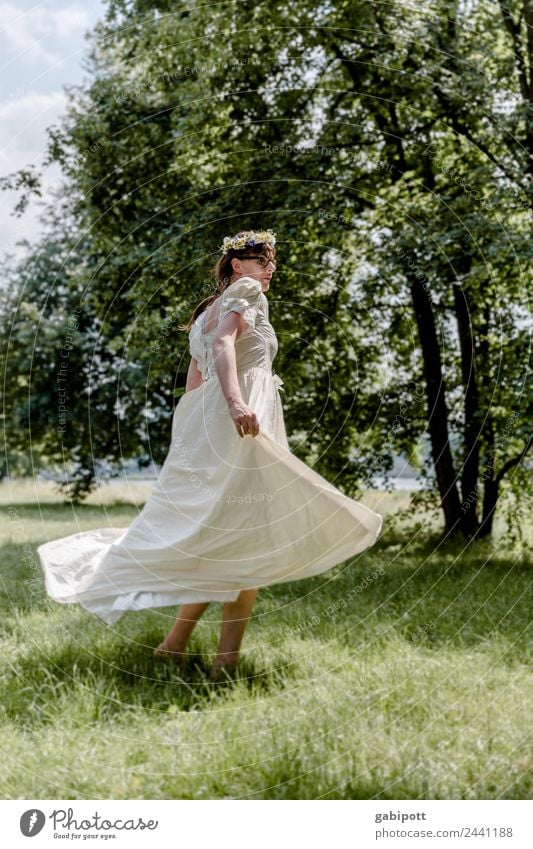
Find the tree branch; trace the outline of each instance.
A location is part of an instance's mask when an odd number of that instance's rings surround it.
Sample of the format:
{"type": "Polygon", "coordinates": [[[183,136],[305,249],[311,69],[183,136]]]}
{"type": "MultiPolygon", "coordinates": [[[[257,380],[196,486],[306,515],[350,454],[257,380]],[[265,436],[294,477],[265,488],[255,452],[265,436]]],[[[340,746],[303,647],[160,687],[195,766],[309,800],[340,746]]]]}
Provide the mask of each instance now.
{"type": "MultiPolygon", "coordinates": [[[[513,19],[511,13],[504,0],[499,0],[500,8],[505,26],[512,40],[521,93],[524,100],[528,102],[531,98],[530,93],[530,86],[527,77],[527,69],[520,39],[521,15],[517,24],[513,19]]],[[[527,7],[527,0],[524,1],[527,7]]]]}
{"type": "Polygon", "coordinates": [[[509,470],[522,462],[533,444],[533,435],[531,435],[520,454],[506,461],[497,475],[495,479],[498,485],[509,470]]]}

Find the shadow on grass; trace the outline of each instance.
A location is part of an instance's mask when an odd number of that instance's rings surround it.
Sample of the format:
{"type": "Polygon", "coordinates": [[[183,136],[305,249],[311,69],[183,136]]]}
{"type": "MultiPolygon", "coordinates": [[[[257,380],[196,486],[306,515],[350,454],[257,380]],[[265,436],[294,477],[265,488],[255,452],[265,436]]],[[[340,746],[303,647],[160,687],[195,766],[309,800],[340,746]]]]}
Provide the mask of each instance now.
{"type": "Polygon", "coordinates": [[[468,544],[454,541],[435,547],[432,542],[383,539],[370,551],[352,563],[345,563],[323,576],[274,587],[270,591],[270,606],[276,610],[276,600],[283,611],[283,624],[288,633],[294,632],[317,639],[326,634],[330,640],[341,634],[343,645],[359,648],[378,633],[395,635],[433,650],[444,647],[461,649],[485,646],[497,637],[506,641],[511,648],[510,661],[526,662],[530,624],[527,599],[531,589],[532,564],[526,557],[494,555],[494,543],[484,541],[468,544]]]}
{"type": "MultiPolygon", "coordinates": [[[[530,563],[503,555],[495,556],[491,542],[435,544],[435,540],[408,540],[388,535],[363,556],[314,578],[277,585],[261,591],[256,609],[260,615],[251,624],[261,640],[285,642],[302,621],[316,621],[312,630],[297,633],[299,639],[321,640],[326,647],[338,640],[344,649],[357,650],[367,642],[388,640],[390,635],[432,651],[485,648],[497,637],[509,646],[506,664],[527,663],[530,619],[525,598],[532,585],[530,563]],[[370,573],[379,571],[377,579],[365,584],[370,573]],[[364,588],[354,595],[354,588],[364,588]]],[[[0,677],[0,700],[6,713],[21,726],[52,721],[76,699],[80,708],[72,713],[87,723],[122,715],[128,708],[165,713],[172,704],[180,711],[205,708],[237,686],[254,695],[280,690],[299,673],[289,657],[281,670],[256,665],[250,655],[243,656],[233,680],[217,683],[209,681],[210,657],[193,653],[183,673],[171,662],[153,658],[152,651],[161,639],[141,613],[128,613],[111,638],[105,633],[81,652],[78,641],[69,640],[68,624],[59,648],[48,655],[28,644],[28,654],[20,653],[15,665],[0,677]],[[122,627],[126,629],[129,641],[120,642],[122,627]]],[[[49,605],[42,577],[35,573],[36,553],[30,561],[23,545],[8,544],[1,550],[3,586],[8,592],[3,614],[6,632],[24,622],[24,615],[49,605]]],[[[63,505],[46,505],[51,513],[64,511],[63,505]]],[[[83,511],[101,513],[101,508],[83,507],[83,511]]],[[[59,604],[55,623],[62,614],[59,604]]]]}
{"type": "Polygon", "coordinates": [[[224,681],[212,682],[209,678],[211,664],[207,655],[191,653],[183,670],[172,661],[153,658],[151,645],[151,634],[145,634],[146,646],[133,644],[127,647],[111,643],[98,649],[98,653],[80,652],[77,644],[67,645],[63,649],[47,654],[37,651],[21,657],[0,678],[0,698],[5,714],[22,728],[56,722],[63,710],[67,710],[83,724],[97,723],[117,717],[122,718],[128,709],[166,713],[171,706],[181,712],[207,708],[226,696],[227,691],[238,686],[257,696],[281,688],[289,673],[285,666],[283,679],[276,671],[258,667],[252,660],[243,657],[236,671],[224,681]]]}
{"type": "Polygon", "coordinates": [[[60,501],[24,502],[0,505],[0,510],[7,510],[10,506],[19,514],[27,514],[27,518],[35,519],[48,514],[53,517],[59,514],[65,521],[71,513],[89,514],[94,513],[98,515],[105,526],[106,522],[106,512],[110,510],[131,511],[136,512],[142,509],[142,504],[136,504],[131,501],[118,500],[106,504],[74,503],[68,500],[60,501]]]}

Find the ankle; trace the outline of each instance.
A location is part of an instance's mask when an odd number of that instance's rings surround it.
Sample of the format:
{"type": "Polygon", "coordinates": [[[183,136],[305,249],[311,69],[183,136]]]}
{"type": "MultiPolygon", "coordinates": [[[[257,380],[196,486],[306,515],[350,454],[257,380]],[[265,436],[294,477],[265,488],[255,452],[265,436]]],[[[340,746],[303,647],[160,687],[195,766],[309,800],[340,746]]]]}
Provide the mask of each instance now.
{"type": "Polygon", "coordinates": [[[164,650],[177,654],[183,655],[187,655],[186,644],[180,641],[173,642],[171,638],[166,637],[162,642],[159,647],[164,650]]]}
{"type": "Polygon", "coordinates": [[[240,654],[239,650],[235,651],[229,652],[219,652],[216,657],[213,665],[219,667],[233,666],[238,662],[240,654]]]}

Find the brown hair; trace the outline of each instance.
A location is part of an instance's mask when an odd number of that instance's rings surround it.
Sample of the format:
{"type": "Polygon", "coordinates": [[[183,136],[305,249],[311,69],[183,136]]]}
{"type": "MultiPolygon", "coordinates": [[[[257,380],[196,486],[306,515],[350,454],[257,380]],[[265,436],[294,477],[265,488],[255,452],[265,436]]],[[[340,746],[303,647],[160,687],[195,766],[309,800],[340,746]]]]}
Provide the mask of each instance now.
{"type": "MultiPolygon", "coordinates": [[[[257,256],[264,255],[269,258],[274,259],[276,255],[276,249],[268,243],[257,243],[256,245],[237,250],[230,249],[218,259],[212,271],[216,283],[215,291],[198,303],[194,309],[187,323],[182,325],[178,325],[178,329],[189,332],[193,324],[201,313],[205,311],[228,287],[232,282],[232,277],[234,273],[231,263],[232,259],[236,258],[240,259],[250,255],[257,256]]],[[[236,236],[244,235],[247,231],[240,231],[236,236]]]]}

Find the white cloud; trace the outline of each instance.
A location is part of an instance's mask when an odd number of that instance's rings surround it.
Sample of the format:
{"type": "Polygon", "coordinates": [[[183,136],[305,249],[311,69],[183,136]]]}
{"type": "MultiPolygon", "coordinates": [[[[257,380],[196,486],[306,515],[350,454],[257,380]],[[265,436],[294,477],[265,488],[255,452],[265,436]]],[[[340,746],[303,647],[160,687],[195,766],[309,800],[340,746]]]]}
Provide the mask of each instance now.
{"type": "Polygon", "coordinates": [[[12,3],[0,1],[0,19],[4,22],[0,31],[0,41],[4,42],[3,51],[5,56],[6,48],[11,50],[11,59],[18,59],[52,62],[58,61],[59,55],[54,49],[54,42],[79,36],[81,32],[86,30],[90,23],[90,14],[81,6],[68,6],[57,9],[34,7],[24,11],[12,3]]]}
{"type": "Polygon", "coordinates": [[[18,99],[8,100],[0,102],[0,174],[5,175],[25,165],[30,161],[37,163],[41,161],[47,140],[46,128],[57,122],[58,118],[66,111],[66,95],[62,90],[43,94],[31,93],[18,99]]]}
{"type": "MultiPolygon", "coordinates": [[[[61,87],[65,84],[74,85],[82,81],[81,57],[86,55],[87,45],[84,36],[105,10],[102,0],[84,0],[83,4],[64,0],[0,0],[0,51],[3,61],[3,84],[0,90],[0,175],[5,176],[31,164],[40,172],[47,143],[47,128],[58,123],[66,108],[67,98],[61,87]]],[[[18,218],[11,215],[18,196],[13,192],[0,193],[0,258],[4,251],[21,254],[15,242],[24,237],[33,242],[38,238],[42,229],[38,219],[43,204],[53,202],[49,191],[62,180],[58,165],[52,165],[43,174],[43,199],[32,201],[23,216],[18,218]]]]}
{"type": "MultiPolygon", "coordinates": [[[[17,100],[0,102],[0,175],[5,176],[33,163],[39,172],[47,140],[46,129],[57,121],[64,112],[66,103],[66,95],[62,90],[45,94],[30,94],[17,100]]],[[[33,241],[40,229],[38,217],[41,211],[41,201],[32,202],[22,217],[16,217],[11,214],[19,195],[14,192],[6,192],[1,195],[0,216],[0,230],[1,236],[0,255],[4,251],[19,253],[14,243],[23,237],[33,241]]],[[[60,182],[61,172],[57,166],[49,167],[43,176],[43,199],[47,197],[50,188],[60,182]]]]}

